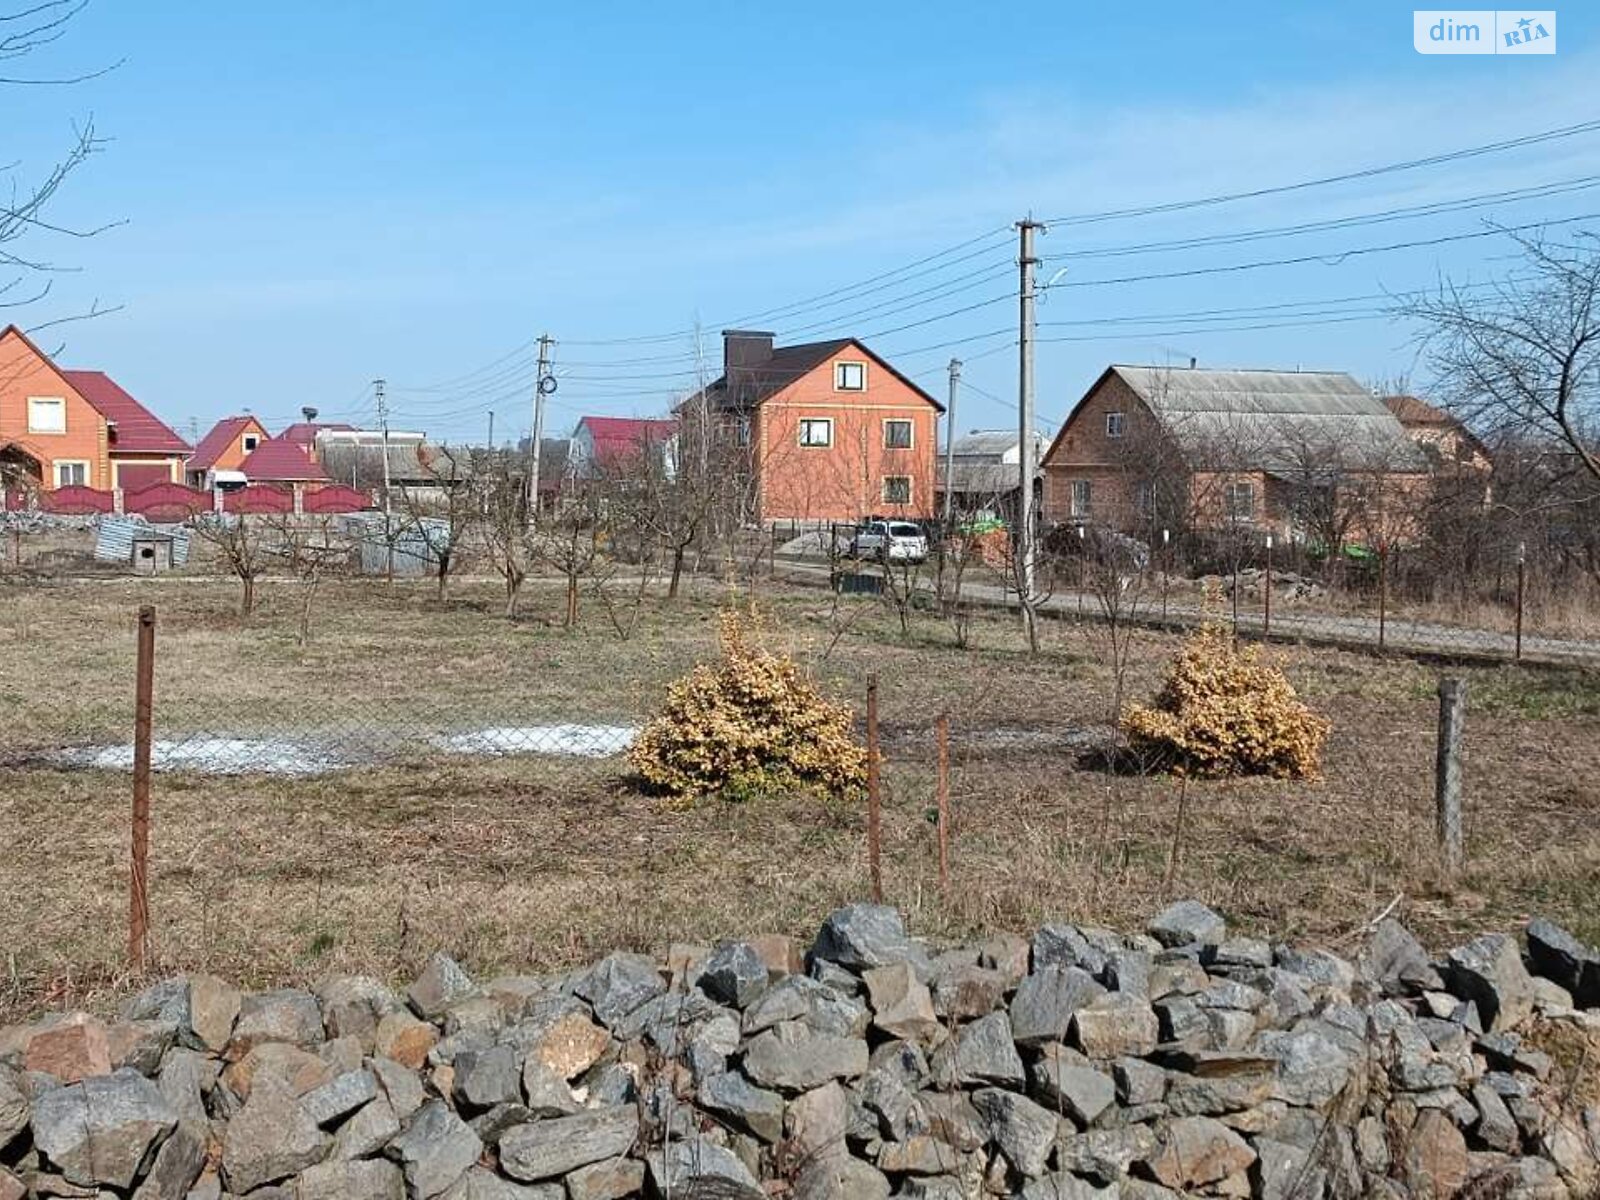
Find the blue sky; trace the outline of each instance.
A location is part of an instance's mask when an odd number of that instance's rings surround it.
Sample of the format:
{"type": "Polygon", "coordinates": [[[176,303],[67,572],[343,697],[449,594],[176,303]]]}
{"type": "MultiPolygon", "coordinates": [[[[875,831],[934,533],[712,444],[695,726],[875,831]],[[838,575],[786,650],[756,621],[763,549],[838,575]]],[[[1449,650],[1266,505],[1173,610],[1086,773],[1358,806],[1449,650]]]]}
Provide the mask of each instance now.
{"type": "MultiPolygon", "coordinates": [[[[694,379],[697,325],[713,369],[722,325],[762,313],[785,341],[880,333],[871,344],[939,395],[951,354],[969,360],[958,428],[1013,424],[1015,299],[1007,224],[1026,212],[1051,217],[1263,187],[1446,151],[1600,118],[1600,67],[1589,6],[1561,8],[1556,57],[1418,56],[1411,45],[1412,8],[1383,3],[1042,6],[1019,18],[968,4],[644,5],[279,3],[271,6],[93,0],[63,40],[28,62],[28,70],[69,74],[125,59],[114,72],[72,87],[5,90],[18,178],[36,177],[88,113],[111,143],[70,184],[50,213],[56,222],[122,224],[89,240],[40,237],[26,248],[66,266],[48,298],[13,315],[25,327],[105,303],[121,311],[40,333],[67,365],[103,367],[183,432],[245,407],[279,424],[308,404],[349,420],[371,420],[370,379],[387,378],[398,424],[449,439],[483,436],[492,408],[500,438],[526,428],[534,335],[553,334],[561,383],[548,422],[559,433],[584,413],[659,413],[694,379]],[[854,285],[962,243],[968,246],[880,284],[854,285]]],[[[1406,326],[1368,316],[1379,304],[1345,299],[1419,287],[1444,275],[1481,282],[1513,268],[1500,239],[1481,238],[1335,260],[1338,251],[1599,212],[1600,132],[1439,167],[1159,217],[1053,228],[1040,241],[1047,279],[1067,269],[1039,309],[1042,339],[1038,356],[1039,413],[1057,421],[1108,361],[1339,368],[1365,379],[1424,374],[1406,326]],[[1343,217],[1575,180],[1573,191],[1382,224],[1224,246],[1092,258],[1095,250],[1343,217]],[[1278,328],[1217,330],[1170,314],[1327,300],[1299,321],[1231,318],[1278,328]],[[1117,284],[1103,280],[1315,254],[1316,263],[1117,284]]]]}

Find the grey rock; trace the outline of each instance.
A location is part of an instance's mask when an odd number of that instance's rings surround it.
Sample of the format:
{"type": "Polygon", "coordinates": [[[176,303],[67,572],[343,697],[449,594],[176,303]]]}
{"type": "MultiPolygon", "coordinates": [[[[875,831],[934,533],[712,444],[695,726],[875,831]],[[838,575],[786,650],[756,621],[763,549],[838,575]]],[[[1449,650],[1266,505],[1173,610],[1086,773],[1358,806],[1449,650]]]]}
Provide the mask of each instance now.
{"type": "Polygon", "coordinates": [[[1216,945],[1226,938],[1226,923],[1220,916],[1204,904],[1191,899],[1178,901],[1168,906],[1149,923],[1148,932],[1164,946],[1172,947],[1188,945],[1216,945]]]}
{"type": "Polygon", "coordinates": [[[1006,1012],[1000,1011],[988,1015],[959,1028],[954,1037],[936,1051],[932,1064],[935,1077],[944,1082],[965,1086],[989,1083],[1020,1087],[1025,1078],[1023,1062],[1016,1048],[1011,1021],[1006,1012]]]}
{"type": "Polygon", "coordinates": [[[378,1022],[385,1016],[399,1009],[401,1003],[391,990],[376,979],[363,976],[339,976],[325,980],[316,987],[316,994],[321,1008],[326,1032],[330,1038],[356,1037],[366,1051],[371,1052],[378,1022]]]}
{"type": "Polygon", "coordinates": [[[1526,930],[1529,964],[1534,973],[1556,983],[1570,994],[1574,1005],[1581,1008],[1600,1007],[1600,951],[1579,941],[1564,929],[1542,918],[1537,918],[1528,924],[1526,930]]]}
{"type": "Polygon", "coordinates": [[[1307,1026],[1291,1032],[1263,1034],[1259,1040],[1260,1050],[1278,1059],[1278,1077],[1274,1094],[1289,1104],[1320,1109],[1332,1102],[1346,1087],[1357,1064],[1357,1057],[1327,1032],[1327,1027],[1307,1026]]]}
{"type": "Polygon", "coordinates": [[[296,1179],[295,1200],[405,1200],[406,1192],[404,1174],[394,1163],[382,1160],[326,1162],[309,1168],[296,1179]]]}
{"type": "Polygon", "coordinates": [[[456,1055],[454,1063],[453,1095],[461,1107],[472,1112],[484,1111],[498,1104],[519,1101],[522,1097],[522,1061],[515,1047],[507,1044],[498,1044],[479,1050],[466,1050],[456,1055]]]}
{"type": "MultiPolygon", "coordinates": [[[[807,976],[789,976],[772,985],[743,1014],[744,1033],[754,1034],[780,1023],[797,1021],[805,1024],[815,1032],[837,1036],[857,1036],[864,1033],[870,1017],[869,1009],[859,1000],[807,976]]],[[[853,986],[858,981],[850,976],[853,986]]]]}
{"type": "Polygon", "coordinates": [[[767,1143],[776,1143],[783,1135],[784,1100],[779,1093],[758,1088],[737,1072],[729,1072],[703,1080],[697,1091],[697,1101],[701,1107],[732,1122],[738,1127],[767,1143]]]}
{"type": "Polygon", "coordinates": [[[747,942],[721,942],[706,961],[698,982],[699,987],[714,1000],[743,1010],[768,986],[768,969],[759,952],[747,942]]]}
{"type": "Polygon", "coordinates": [[[149,1151],[176,1126],[178,1116],[153,1082],[126,1068],[107,1076],[94,1076],[65,1087],[47,1089],[35,1095],[30,1121],[34,1145],[70,1182],[86,1186],[101,1184],[124,1189],[130,1188],[149,1151]]]}
{"type": "Polygon", "coordinates": [[[674,1142],[668,1148],[651,1150],[646,1159],[651,1183],[658,1194],[694,1196],[700,1193],[735,1200],[746,1197],[750,1200],[761,1200],[764,1195],[747,1166],[733,1153],[701,1136],[674,1142]]]}
{"type": "Polygon", "coordinates": [[[1133,1163],[1144,1161],[1157,1152],[1159,1143],[1154,1131],[1147,1125],[1132,1125],[1119,1128],[1097,1129],[1064,1135],[1058,1140],[1056,1165],[1064,1171],[1093,1178],[1107,1185],[1125,1177],[1133,1163]]]}
{"type": "Polygon", "coordinates": [[[1003,972],[989,968],[964,964],[943,969],[936,974],[933,989],[934,1011],[940,1019],[948,1021],[968,1021],[993,1013],[1003,1005],[1009,981],[1003,972]]]}
{"type": "Polygon", "coordinates": [[[1028,1180],[1024,1184],[1018,1194],[1024,1200],[1118,1200],[1123,1193],[1119,1186],[1109,1184],[1102,1187],[1065,1172],[1028,1180]]]}
{"type": "MultiPolygon", "coordinates": [[[[529,1119],[570,1115],[578,1111],[580,1106],[570,1086],[559,1074],[537,1058],[530,1057],[523,1066],[521,1081],[521,1097],[529,1114],[529,1119]]],[[[497,1105],[515,1104],[518,1098],[515,1086],[497,1105]]]]}
{"type": "Polygon", "coordinates": [[[154,1021],[173,1025],[187,1032],[190,1026],[189,984],[187,979],[181,976],[162,980],[146,988],[127,1000],[119,1009],[120,1019],[130,1022],[154,1021]]]}
{"type": "Polygon", "coordinates": [[[1385,995],[1408,995],[1442,986],[1440,979],[1425,949],[1404,925],[1392,918],[1384,918],[1373,931],[1357,963],[1357,968],[1361,976],[1376,984],[1385,995]]]}
{"type": "Polygon", "coordinates": [[[1162,1067],[1139,1058],[1124,1057],[1112,1064],[1112,1074],[1117,1090],[1117,1096],[1120,1103],[1131,1106],[1138,1106],[1162,1102],[1165,1095],[1167,1084],[1167,1073],[1162,1067]]]}
{"type": "Polygon", "coordinates": [[[1477,1119],[1472,1128],[1475,1136],[1488,1149],[1515,1155],[1520,1149],[1520,1133],[1504,1101],[1490,1086],[1480,1082],[1473,1086],[1471,1094],[1472,1103],[1477,1112],[1477,1119]]]}
{"type": "Polygon", "coordinates": [[[1279,944],[1274,951],[1274,959],[1277,966],[1302,978],[1319,997],[1348,999],[1356,974],[1354,966],[1331,952],[1315,947],[1295,947],[1279,944]]]}
{"type": "Polygon", "coordinates": [[[667,991],[666,984],[653,961],[642,955],[616,952],[603,959],[578,981],[574,989],[576,994],[589,1002],[600,1022],[609,1029],[649,1001],[667,991]]]}
{"type": "Polygon", "coordinates": [[[233,1025],[229,1046],[229,1056],[236,1059],[258,1044],[277,1042],[307,1048],[322,1042],[325,1036],[321,1014],[314,994],[298,989],[281,989],[242,997],[237,1018],[233,1025]]]}
{"type": "Polygon", "coordinates": [[[1033,1046],[1065,1039],[1077,1010],[1105,992],[1104,987],[1078,967],[1047,967],[1023,980],[1012,1000],[1011,1017],[1014,1038],[1020,1046],[1033,1046]]]}
{"type": "Polygon", "coordinates": [[[368,1157],[381,1151],[401,1131],[401,1125],[387,1096],[380,1095],[352,1115],[337,1129],[330,1157],[342,1160],[368,1157]]]}
{"type": "Polygon", "coordinates": [[[1325,1173],[1312,1165],[1310,1152],[1304,1147],[1276,1141],[1267,1137],[1259,1137],[1253,1140],[1257,1160],[1249,1167],[1253,1193],[1260,1200],[1291,1200],[1295,1197],[1321,1196],[1325,1187],[1325,1173]]]}
{"type": "Polygon", "coordinates": [[[744,1060],[744,1071],[758,1084],[787,1093],[807,1091],[835,1079],[857,1078],[867,1070],[868,1053],[865,1041],[809,1033],[802,1028],[784,1027],[763,1032],[749,1043],[744,1060]]]}
{"type": "Polygon", "coordinates": [[[134,1200],[185,1200],[205,1165],[207,1154],[207,1125],[202,1121],[185,1121],[179,1122],[159,1148],[141,1184],[134,1194],[134,1200]]]}
{"type": "Polygon", "coordinates": [[[421,974],[407,991],[407,1000],[414,1013],[426,1020],[441,1018],[452,1005],[474,994],[475,989],[469,976],[453,958],[442,952],[436,952],[430,957],[421,974]]]}
{"type": "Polygon", "coordinates": [[[1548,1076],[1553,1066],[1551,1056],[1525,1044],[1517,1034],[1506,1032],[1484,1034],[1476,1039],[1476,1045],[1492,1069],[1528,1073],[1542,1080],[1548,1076]]]}
{"type": "Polygon", "coordinates": [[[524,1125],[548,1115],[569,1115],[580,1110],[574,1102],[570,1108],[555,1114],[543,1112],[537,1113],[524,1104],[516,1102],[505,1102],[469,1118],[467,1124],[486,1146],[497,1146],[502,1135],[511,1128],[524,1125]]]}
{"type": "Polygon", "coordinates": [[[30,1117],[30,1104],[18,1078],[2,1064],[0,1064],[0,1150],[4,1149],[12,1140],[28,1126],[30,1117]]]}
{"type": "Polygon", "coordinates": [[[643,1188],[646,1170],[644,1162],[633,1159],[621,1159],[592,1164],[569,1173],[564,1181],[569,1200],[616,1200],[638,1194],[643,1188]]]}
{"type": "Polygon", "coordinates": [[[926,1120],[913,1089],[899,1076],[892,1071],[874,1067],[869,1070],[859,1083],[855,1095],[868,1120],[860,1129],[851,1133],[858,1141],[883,1135],[894,1141],[903,1141],[926,1128],[926,1120]]]}
{"type": "Polygon", "coordinates": [[[409,1195],[424,1198],[440,1195],[459,1180],[478,1159],[482,1151],[482,1142],[476,1133],[441,1100],[435,1099],[424,1104],[401,1135],[389,1143],[385,1153],[401,1164],[409,1195]]]}
{"type": "Polygon", "coordinates": [[[403,1122],[409,1119],[424,1103],[426,1096],[422,1083],[417,1074],[390,1059],[380,1056],[374,1056],[366,1061],[366,1066],[375,1076],[383,1093],[388,1100],[396,1117],[403,1122]]]}
{"type": "Polygon", "coordinates": [[[1488,933],[1450,951],[1446,964],[1446,981],[1452,993],[1475,1004],[1486,1029],[1492,1031],[1514,1028],[1531,1015],[1533,1003],[1532,981],[1523,965],[1515,940],[1506,934],[1488,933]]]}
{"type": "Polygon", "coordinates": [[[1156,1000],[1152,1006],[1158,1020],[1158,1032],[1161,1042],[1183,1046],[1199,1046],[1208,1043],[1211,1033],[1211,1026],[1206,1013],[1190,996],[1175,994],[1156,1000]]]}
{"type": "Polygon", "coordinates": [[[1091,942],[1077,926],[1069,924],[1047,924],[1037,931],[1032,941],[1031,968],[1035,973],[1046,967],[1078,967],[1096,975],[1105,967],[1106,953],[1091,942]]]}
{"type": "Polygon", "coordinates": [[[499,1148],[502,1169],[514,1179],[534,1181],[558,1177],[578,1168],[606,1159],[622,1156],[633,1146],[638,1134],[639,1116],[635,1108],[620,1106],[597,1109],[572,1116],[538,1121],[508,1130],[502,1135],[499,1148]]]}
{"type": "Polygon", "coordinates": [[[971,1102],[987,1123],[990,1136],[1014,1169],[1023,1176],[1034,1177],[1043,1175],[1061,1123],[1054,1114],[1022,1096],[995,1088],[986,1088],[973,1093],[971,1102]]]}
{"type": "Polygon", "coordinates": [[[1106,986],[1117,992],[1148,999],[1150,994],[1152,959],[1147,951],[1133,949],[1117,950],[1109,955],[1101,977],[1106,986]]]}
{"type": "Polygon", "coordinates": [[[1064,1113],[1082,1128],[1092,1124],[1116,1101],[1116,1086],[1111,1076],[1100,1070],[1080,1054],[1057,1043],[1044,1046],[1039,1056],[1029,1067],[1029,1093],[1042,1104],[1064,1113]]]}
{"type": "Polygon", "coordinates": [[[1273,958],[1271,945],[1263,940],[1249,937],[1235,936],[1223,940],[1215,944],[1203,946],[1201,953],[1201,962],[1209,968],[1220,970],[1243,968],[1265,968],[1272,966],[1273,958]]]}
{"type": "Polygon", "coordinates": [[[376,1098],[379,1090],[377,1080],[370,1070],[362,1069],[346,1072],[302,1096],[299,1104],[317,1125],[328,1125],[363,1107],[376,1098]]]}
{"type": "Polygon", "coordinates": [[[223,1139],[222,1172],[230,1192],[243,1193],[296,1174],[324,1159],[331,1141],[297,1102],[290,1088],[271,1075],[255,1080],[246,1104],[229,1122],[223,1139]]]}
{"type": "Polygon", "coordinates": [[[856,972],[897,962],[925,960],[920,950],[906,936],[900,915],[893,907],[859,903],[835,911],[829,915],[819,931],[811,952],[814,958],[839,965],[856,972]]]}

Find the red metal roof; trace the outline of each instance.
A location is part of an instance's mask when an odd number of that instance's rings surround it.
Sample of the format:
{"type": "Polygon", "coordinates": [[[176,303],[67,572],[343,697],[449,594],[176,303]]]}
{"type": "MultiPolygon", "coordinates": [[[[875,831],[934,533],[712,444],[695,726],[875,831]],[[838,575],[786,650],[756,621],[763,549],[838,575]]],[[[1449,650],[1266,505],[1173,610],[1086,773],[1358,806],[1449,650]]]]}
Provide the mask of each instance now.
{"type": "Polygon", "coordinates": [[[323,423],[302,421],[292,424],[286,428],[277,436],[281,439],[289,441],[304,448],[308,448],[314,445],[317,434],[321,431],[353,431],[356,427],[345,423],[323,423]]]}
{"type": "MultiPolygon", "coordinates": [[[[259,427],[260,422],[249,414],[226,417],[218,421],[196,446],[188,464],[188,471],[202,472],[210,469],[237,437],[253,424],[259,427]]],[[[263,428],[262,437],[267,437],[263,428]]]]}
{"type": "Polygon", "coordinates": [[[167,454],[188,454],[189,444],[146,409],[102,371],[62,369],[61,373],[77,392],[109,422],[115,422],[116,434],[110,451],[167,454]]]}
{"type": "Polygon", "coordinates": [[[642,448],[656,446],[666,441],[677,430],[677,421],[670,419],[650,419],[585,416],[579,424],[588,430],[593,442],[595,464],[601,467],[609,467],[639,452],[642,448]]]}
{"type": "Polygon", "coordinates": [[[300,446],[280,438],[268,438],[244,459],[239,468],[250,482],[322,482],[328,480],[328,476],[300,446]]]}

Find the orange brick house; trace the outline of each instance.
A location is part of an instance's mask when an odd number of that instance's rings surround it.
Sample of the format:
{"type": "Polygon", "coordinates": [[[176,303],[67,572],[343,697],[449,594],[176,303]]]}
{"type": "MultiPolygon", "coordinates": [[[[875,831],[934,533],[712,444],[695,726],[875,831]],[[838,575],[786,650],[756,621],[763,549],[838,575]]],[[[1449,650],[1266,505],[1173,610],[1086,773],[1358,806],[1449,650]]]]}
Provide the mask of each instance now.
{"type": "Polygon", "coordinates": [[[13,324],[0,331],[0,487],[53,489],[69,486],[133,490],[164,482],[182,482],[189,445],[102,371],[61,369],[13,324]]]}
{"type": "Polygon", "coordinates": [[[1312,539],[1397,536],[1412,501],[1429,480],[1429,462],[1384,402],[1346,373],[1182,368],[1114,365],[1106,369],[1074,407],[1044,458],[1044,515],[1050,522],[1101,525],[1151,536],[1161,530],[1246,530],[1312,539]]]}
{"type": "Polygon", "coordinates": [[[254,415],[242,414],[223,418],[200,440],[187,464],[188,481],[192,487],[205,488],[208,473],[214,471],[237,471],[248,456],[271,437],[264,426],[254,415]]]}
{"type": "MultiPolygon", "coordinates": [[[[917,518],[933,513],[939,402],[858,340],[847,338],[776,348],[772,332],[724,330],[724,373],[677,408],[684,440],[692,440],[700,413],[706,413],[718,442],[735,450],[744,491],[744,517],[755,522],[855,522],[870,516],[917,518]]],[[[686,466],[693,449],[686,443],[679,453],[686,466]]]]}

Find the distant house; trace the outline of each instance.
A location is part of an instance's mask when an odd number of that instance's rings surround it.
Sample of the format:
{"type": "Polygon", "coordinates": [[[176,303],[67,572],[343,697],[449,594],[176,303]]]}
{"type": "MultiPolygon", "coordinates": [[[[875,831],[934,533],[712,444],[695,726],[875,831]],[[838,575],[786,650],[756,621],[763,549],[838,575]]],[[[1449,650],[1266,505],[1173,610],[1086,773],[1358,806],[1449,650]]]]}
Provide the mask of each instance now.
{"type": "Polygon", "coordinates": [[[1275,530],[1314,539],[1372,536],[1378,514],[1401,515],[1429,478],[1429,462],[1384,402],[1348,375],[1339,372],[1195,369],[1113,365],[1105,370],[1075,406],[1045,456],[1045,515],[1048,520],[1149,532],[1162,528],[1275,530]]]}
{"type": "Polygon", "coordinates": [[[280,437],[261,441],[240,464],[237,468],[251,484],[271,484],[313,488],[329,483],[329,476],[301,446],[280,437]]]}
{"type": "Polygon", "coordinates": [[[685,456],[697,441],[716,454],[746,495],[744,516],[754,521],[854,522],[869,516],[923,517],[934,511],[938,417],[944,406],[885,360],[853,337],[775,348],[773,333],[729,329],[723,333],[724,369],[719,379],[678,406],[685,456]]]}
{"type": "Polygon", "coordinates": [[[319,464],[333,481],[363,490],[381,488],[387,482],[391,488],[427,489],[438,486],[439,481],[432,465],[434,453],[422,432],[390,430],[386,436],[381,430],[356,429],[348,426],[322,426],[316,430],[308,455],[319,464]],[[389,471],[385,478],[385,457],[389,471]]]}
{"type": "MultiPolygon", "coordinates": [[[[624,475],[647,459],[670,475],[675,467],[672,451],[678,423],[673,419],[651,419],[586,416],[581,418],[568,443],[565,476],[570,479],[584,479],[602,475],[624,475]]],[[[545,465],[541,460],[541,489],[545,465]]]]}
{"type": "Polygon", "coordinates": [[[345,423],[321,423],[316,420],[316,409],[304,410],[306,419],[292,424],[280,432],[277,436],[299,446],[316,459],[319,454],[318,438],[325,432],[336,433],[356,432],[355,427],[345,423]]]}
{"type": "Polygon", "coordinates": [[[1449,413],[1417,397],[1409,395],[1390,395],[1382,398],[1385,405],[1428,459],[1433,470],[1462,469],[1485,473],[1493,466],[1487,447],[1464,423],[1449,413]]]}
{"type": "MultiPolygon", "coordinates": [[[[958,516],[989,516],[1012,522],[1016,519],[1020,489],[1021,440],[1018,431],[1014,430],[976,430],[956,438],[941,454],[937,467],[937,503],[942,514],[946,481],[946,453],[949,457],[952,512],[958,516]]],[[[1035,434],[1035,499],[1042,498],[1043,470],[1039,466],[1048,447],[1048,440],[1041,434],[1035,434]]]]}
{"type": "Polygon", "coordinates": [[[197,444],[186,465],[188,481],[191,487],[204,488],[215,472],[237,471],[248,456],[271,436],[263,425],[254,415],[243,414],[221,418],[197,444]]]}
{"type": "Polygon", "coordinates": [[[13,324],[0,331],[0,487],[58,488],[67,486],[135,490],[163,482],[181,482],[189,445],[102,371],[61,369],[13,324]]]}

